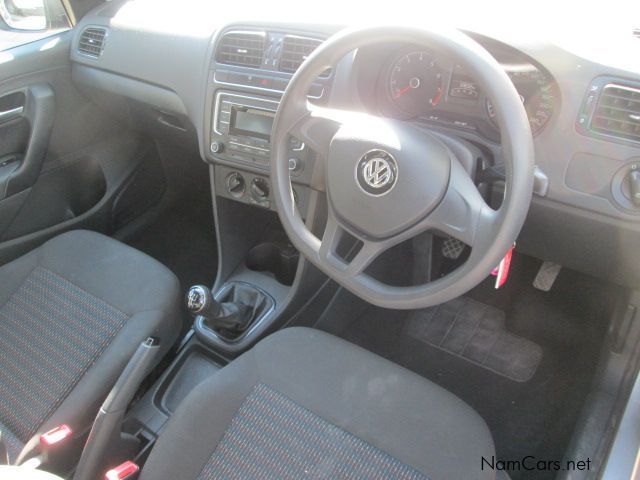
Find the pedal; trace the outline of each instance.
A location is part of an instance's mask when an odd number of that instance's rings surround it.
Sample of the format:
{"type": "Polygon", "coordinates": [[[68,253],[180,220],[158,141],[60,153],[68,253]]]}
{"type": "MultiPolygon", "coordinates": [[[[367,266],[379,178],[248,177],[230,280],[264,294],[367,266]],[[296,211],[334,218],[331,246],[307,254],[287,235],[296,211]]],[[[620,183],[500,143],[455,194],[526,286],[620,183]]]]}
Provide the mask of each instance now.
{"type": "Polygon", "coordinates": [[[443,241],[442,250],[442,255],[447,258],[454,260],[458,259],[462,253],[466,245],[461,241],[451,237],[449,237],[443,241]]]}
{"type": "Polygon", "coordinates": [[[561,265],[548,261],[544,261],[539,270],[533,282],[533,287],[539,290],[547,292],[551,290],[556,279],[561,270],[561,265]]]}

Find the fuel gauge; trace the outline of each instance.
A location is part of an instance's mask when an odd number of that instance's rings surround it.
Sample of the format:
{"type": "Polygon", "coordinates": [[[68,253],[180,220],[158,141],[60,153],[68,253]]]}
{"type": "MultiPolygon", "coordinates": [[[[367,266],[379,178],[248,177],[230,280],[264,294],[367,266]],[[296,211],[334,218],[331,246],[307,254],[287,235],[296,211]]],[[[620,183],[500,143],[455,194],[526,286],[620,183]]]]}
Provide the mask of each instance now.
{"type": "MultiPolygon", "coordinates": [[[[529,121],[532,132],[534,135],[541,131],[552,116],[554,107],[556,100],[556,88],[554,83],[542,72],[536,69],[532,66],[527,66],[528,68],[521,67],[507,72],[514,84],[524,105],[529,121]]],[[[488,116],[494,125],[497,125],[495,118],[496,114],[495,108],[489,99],[486,99],[485,107],[488,116]]]]}

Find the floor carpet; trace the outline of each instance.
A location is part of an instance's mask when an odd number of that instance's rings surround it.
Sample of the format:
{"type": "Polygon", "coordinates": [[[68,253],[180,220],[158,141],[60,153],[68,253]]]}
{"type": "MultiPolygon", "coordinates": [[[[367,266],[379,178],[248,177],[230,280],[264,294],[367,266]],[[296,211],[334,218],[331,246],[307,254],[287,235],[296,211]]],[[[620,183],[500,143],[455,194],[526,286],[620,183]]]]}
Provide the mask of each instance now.
{"type": "MultiPolygon", "coordinates": [[[[442,386],[470,404],[487,422],[495,440],[498,458],[509,460],[531,455],[541,459],[562,460],[585,397],[589,390],[613,303],[616,299],[617,290],[590,277],[565,269],[560,274],[552,290],[546,293],[535,289],[531,285],[541,262],[518,254],[514,258],[510,280],[502,289],[495,291],[492,277],[467,294],[467,298],[489,305],[504,312],[506,330],[541,347],[542,356],[532,377],[527,381],[516,381],[473,362],[417,339],[410,327],[416,312],[403,312],[381,309],[364,304],[348,294],[337,300],[327,315],[318,322],[317,327],[339,335],[414,371],[442,386]]],[[[553,478],[554,472],[511,472],[513,480],[553,478]]]]}

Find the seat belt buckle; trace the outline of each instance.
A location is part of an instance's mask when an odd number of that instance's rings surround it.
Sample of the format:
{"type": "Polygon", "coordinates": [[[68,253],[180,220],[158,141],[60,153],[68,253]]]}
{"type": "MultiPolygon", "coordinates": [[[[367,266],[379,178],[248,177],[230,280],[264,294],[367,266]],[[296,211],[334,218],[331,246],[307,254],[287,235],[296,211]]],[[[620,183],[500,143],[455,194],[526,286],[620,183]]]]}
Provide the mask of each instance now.
{"type": "Polygon", "coordinates": [[[504,285],[508,279],[512,258],[516,243],[513,243],[503,258],[500,263],[490,274],[496,277],[495,285],[495,289],[498,289],[504,285]]]}
{"type": "Polygon", "coordinates": [[[41,448],[44,450],[49,450],[58,446],[66,440],[71,437],[73,432],[69,425],[63,424],[42,434],[39,439],[41,448]]]}
{"type": "Polygon", "coordinates": [[[38,448],[35,455],[22,462],[21,466],[28,468],[36,469],[45,465],[49,465],[55,458],[58,454],[60,449],[67,443],[66,441],[71,438],[73,432],[70,426],[65,423],[40,435],[39,440],[38,448]]]}
{"type": "Polygon", "coordinates": [[[125,462],[110,470],[106,472],[104,480],[133,480],[137,479],[140,468],[138,465],[131,461],[125,461],[125,462]]]}

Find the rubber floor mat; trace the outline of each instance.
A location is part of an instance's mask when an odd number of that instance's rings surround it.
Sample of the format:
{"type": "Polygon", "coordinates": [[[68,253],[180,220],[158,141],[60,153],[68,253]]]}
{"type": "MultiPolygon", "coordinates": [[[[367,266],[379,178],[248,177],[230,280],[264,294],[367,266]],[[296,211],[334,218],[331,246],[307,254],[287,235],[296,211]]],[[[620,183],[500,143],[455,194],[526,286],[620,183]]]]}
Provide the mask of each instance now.
{"type": "Polygon", "coordinates": [[[495,373],[519,382],[526,382],[533,376],[542,358],[542,348],[531,341],[508,332],[505,327],[505,313],[496,308],[465,297],[461,297],[444,304],[411,313],[407,326],[407,332],[409,336],[474,363],[495,373]]]}

